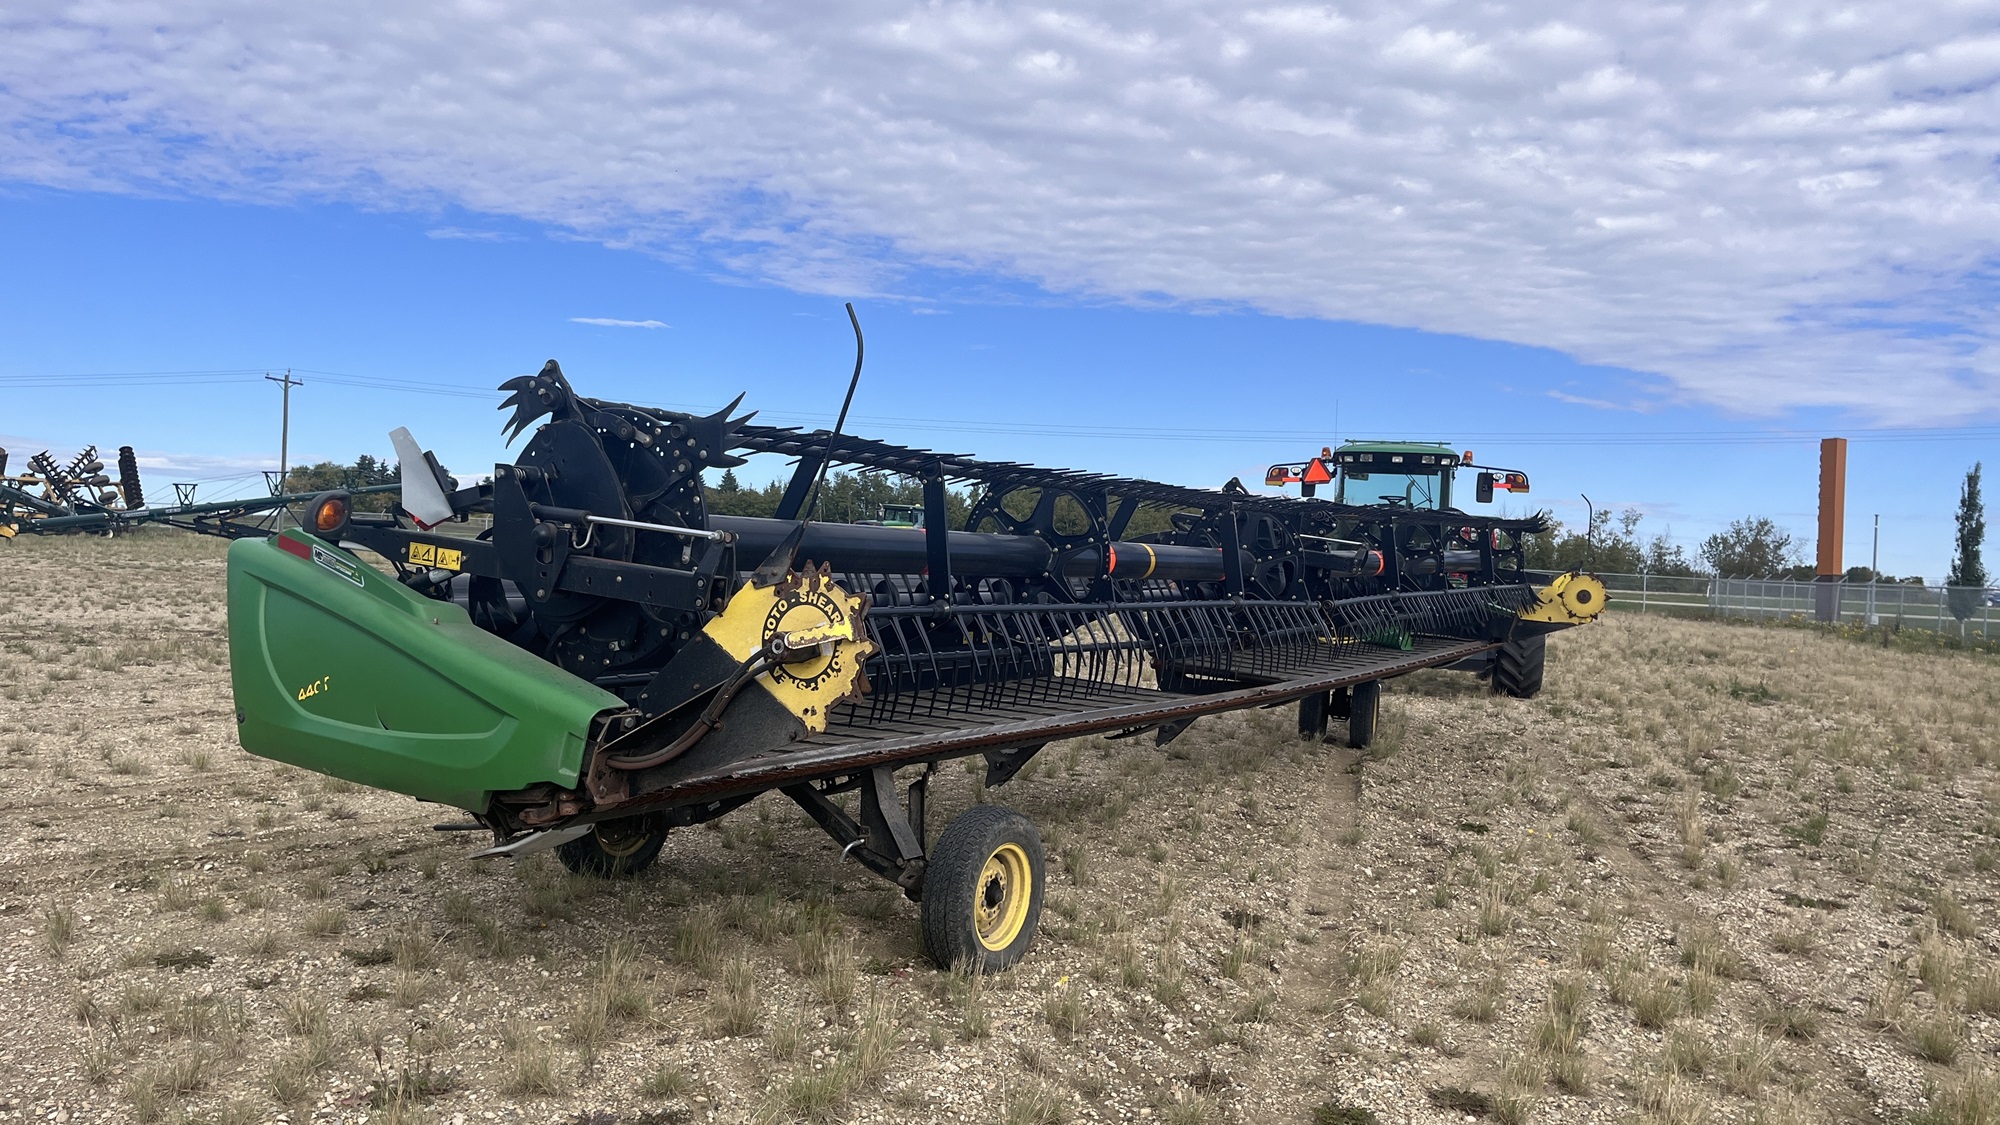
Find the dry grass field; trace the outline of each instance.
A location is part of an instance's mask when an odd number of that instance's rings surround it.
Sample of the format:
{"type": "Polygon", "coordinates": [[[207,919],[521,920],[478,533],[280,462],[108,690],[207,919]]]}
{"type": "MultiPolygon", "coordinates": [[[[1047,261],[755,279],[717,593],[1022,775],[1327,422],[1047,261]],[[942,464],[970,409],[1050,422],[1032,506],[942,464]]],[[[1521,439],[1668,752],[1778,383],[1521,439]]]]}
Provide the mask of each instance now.
{"type": "Polygon", "coordinates": [[[766,797],[712,827],[676,832],[656,869],[625,884],[571,879],[546,855],[516,864],[463,859],[479,841],[429,829],[454,814],[242,755],[232,740],[219,542],[163,535],[0,543],[0,766],[6,833],[0,856],[0,1120],[183,1122],[1002,1122],[1657,1122],[2000,1121],[2000,662],[1989,656],[1901,653],[1798,629],[1738,627],[1625,616],[1554,638],[1548,692],[1531,703],[1494,698],[1468,675],[1421,674],[1390,685],[1382,744],[1368,756],[1296,740],[1289,709],[1203,721],[1164,753],[1142,740],[1051,745],[1016,783],[984,795],[956,763],[939,773],[932,827],[977,799],[1004,801],[1035,818],[1050,845],[1052,887],[1039,944],[1018,970],[984,980],[934,972],[919,954],[912,905],[851,863],[782,798],[766,797]]]}

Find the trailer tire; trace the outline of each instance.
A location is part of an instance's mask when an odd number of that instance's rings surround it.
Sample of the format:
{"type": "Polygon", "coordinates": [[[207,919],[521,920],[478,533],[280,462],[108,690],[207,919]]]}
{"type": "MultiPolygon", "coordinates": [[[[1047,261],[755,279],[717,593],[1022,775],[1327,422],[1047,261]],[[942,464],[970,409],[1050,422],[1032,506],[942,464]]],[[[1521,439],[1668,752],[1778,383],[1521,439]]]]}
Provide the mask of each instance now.
{"type": "Polygon", "coordinates": [[[1330,710],[1329,692],[1322,691],[1305,696],[1299,700],[1298,727],[1301,739],[1307,741],[1317,741],[1324,737],[1327,729],[1330,710]]]}
{"type": "Polygon", "coordinates": [[[1350,689],[1348,713],[1348,747],[1356,749],[1367,749],[1373,743],[1379,720],[1381,683],[1378,679],[1354,684],[1350,689]]]}
{"type": "Polygon", "coordinates": [[[1492,687],[1496,692],[1520,699],[1534,698],[1543,688],[1546,659],[1546,633],[1539,633],[1531,636],[1511,639],[1497,651],[1491,674],[1492,687]]]}
{"type": "Polygon", "coordinates": [[[557,850],[561,862],[573,873],[601,878],[631,877],[644,870],[654,862],[662,849],[667,833],[667,827],[663,819],[654,815],[641,815],[604,821],[594,824],[590,833],[560,845],[557,850]]]}
{"type": "Polygon", "coordinates": [[[1042,908],[1046,882],[1045,853],[1038,832],[1025,816],[1000,806],[978,804],[951,822],[931,849],[925,873],[920,910],[922,936],[927,951],[940,968],[963,967],[971,972],[986,973],[1007,969],[1021,960],[1034,938],[1042,908]]]}

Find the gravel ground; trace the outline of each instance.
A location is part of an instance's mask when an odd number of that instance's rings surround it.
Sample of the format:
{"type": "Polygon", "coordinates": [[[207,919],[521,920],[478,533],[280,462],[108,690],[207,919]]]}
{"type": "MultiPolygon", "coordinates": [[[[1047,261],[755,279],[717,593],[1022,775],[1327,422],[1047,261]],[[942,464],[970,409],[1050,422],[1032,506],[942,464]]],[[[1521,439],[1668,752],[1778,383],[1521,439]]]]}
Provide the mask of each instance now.
{"type": "Polygon", "coordinates": [[[618,884],[567,877],[551,859],[470,862],[468,838],[429,830],[445,811],[248,757],[233,746],[217,542],[152,535],[0,544],[0,770],[10,783],[0,855],[0,1121],[579,1122],[827,1121],[1496,1122],[1995,1120],[2000,1042],[2000,761],[1991,742],[2000,712],[2000,663],[1987,656],[1906,653],[1799,629],[1740,627],[1621,616],[1552,639],[1549,689],[1533,702],[1495,698],[1470,676],[1427,672],[1389,685],[1381,743],[1371,755],[1296,740],[1284,709],[1204,720],[1164,751],[1144,740],[1057,743],[1003,790],[949,764],[933,782],[933,828],[980,799],[1032,816],[1047,840],[1052,884],[1039,942],[1019,969],[987,980],[937,973],[919,952],[914,906],[850,863],[790,805],[765,797],[713,826],[675,833],[655,870],[618,884]]]}

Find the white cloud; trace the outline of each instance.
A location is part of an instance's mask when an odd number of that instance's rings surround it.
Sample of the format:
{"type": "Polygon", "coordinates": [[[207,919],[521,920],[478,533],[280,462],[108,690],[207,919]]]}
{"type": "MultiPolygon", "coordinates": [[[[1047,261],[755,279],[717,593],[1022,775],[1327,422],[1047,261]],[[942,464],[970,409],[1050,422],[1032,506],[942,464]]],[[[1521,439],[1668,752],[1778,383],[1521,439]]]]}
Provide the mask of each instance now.
{"type": "Polygon", "coordinates": [[[1651,413],[1653,408],[1650,404],[1642,402],[1621,403],[1607,399],[1573,394],[1559,390],[1552,389],[1545,392],[1549,398],[1566,403],[1613,411],[1626,411],[1643,414],[1651,413]]]}
{"type": "MultiPolygon", "coordinates": [[[[194,482],[197,502],[201,502],[268,494],[265,471],[277,471],[279,454],[275,447],[261,453],[215,454],[156,450],[139,446],[134,453],[147,504],[154,506],[173,504],[175,497],[174,482],[194,482]]],[[[42,437],[0,433],[0,449],[9,450],[9,473],[26,473],[28,457],[47,450],[58,463],[66,463],[81,450],[78,444],[42,437]]],[[[290,452],[292,466],[307,465],[329,460],[348,461],[352,454],[335,456],[294,447],[290,452]]],[[[97,446],[107,476],[118,479],[117,446],[97,446]]]]}
{"type": "Polygon", "coordinates": [[[650,329],[668,328],[670,325],[655,319],[636,320],[596,317],[573,317],[568,319],[573,323],[603,327],[650,329]]]}
{"type": "Polygon", "coordinates": [[[1092,12],[965,3],[719,6],[607,0],[584,17],[512,0],[411,10],[384,0],[329,6],[150,0],[116,5],[21,0],[0,17],[0,166],[14,180],[99,190],[177,191],[252,200],[342,199],[382,208],[457,205],[818,293],[894,293],[916,267],[996,273],[1092,298],[1246,307],[1511,340],[1662,375],[1673,394],[1750,413],[1829,404],[1885,421],[1939,420],[2000,411],[2000,324],[1986,267],[2000,249],[2000,41],[1981,5],[1650,3],[1244,5],[1108,3],[1092,12]]]}
{"type": "Polygon", "coordinates": [[[52,443],[44,439],[31,436],[0,433],[0,449],[7,452],[8,459],[7,472],[16,475],[27,472],[28,459],[35,454],[47,450],[51,450],[52,443]]]}
{"type": "MultiPolygon", "coordinates": [[[[165,488],[165,476],[172,474],[179,479],[211,480],[229,476],[254,475],[264,468],[276,469],[278,456],[275,451],[263,456],[225,456],[135,450],[136,461],[144,480],[149,486],[157,475],[165,488]]],[[[0,433],[0,449],[9,450],[9,473],[25,473],[29,456],[47,451],[59,463],[66,463],[80,451],[81,446],[41,437],[0,433]]],[[[98,445],[96,456],[106,464],[106,473],[116,478],[117,446],[98,445]]]]}
{"type": "Polygon", "coordinates": [[[518,240],[518,236],[498,231],[468,229],[455,227],[432,228],[424,233],[433,240],[451,240],[489,242],[505,242],[518,240]]]}
{"type": "MultiPolygon", "coordinates": [[[[276,471],[278,464],[276,451],[261,455],[215,455],[154,451],[141,451],[136,454],[141,477],[150,493],[157,486],[161,495],[168,495],[167,489],[170,479],[216,482],[259,477],[264,470],[276,471]]],[[[291,461],[293,465],[315,464],[328,458],[294,450],[291,461]]]]}

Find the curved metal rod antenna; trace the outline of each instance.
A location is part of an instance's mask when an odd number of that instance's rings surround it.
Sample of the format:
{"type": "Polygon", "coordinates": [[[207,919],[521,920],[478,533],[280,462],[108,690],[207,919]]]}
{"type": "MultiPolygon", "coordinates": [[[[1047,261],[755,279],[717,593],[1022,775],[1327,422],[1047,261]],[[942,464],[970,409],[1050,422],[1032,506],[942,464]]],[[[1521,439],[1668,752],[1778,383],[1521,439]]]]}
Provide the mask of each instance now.
{"type": "Polygon", "coordinates": [[[832,462],[836,444],[844,426],[863,366],[864,352],[863,336],[853,304],[849,302],[844,305],[856,338],[856,359],[852,376],[833,430],[829,436],[823,460],[809,499],[803,510],[801,523],[811,522],[821,497],[827,472],[832,462]]]}
{"type": "Polygon", "coordinates": [[[1586,565],[1594,567],[1595,563],[1594,552],[1594,506],[1586,494],[1580,494],[1586,503],[1587,509],[1585,541],[1586,555],[1586,565]]]}

